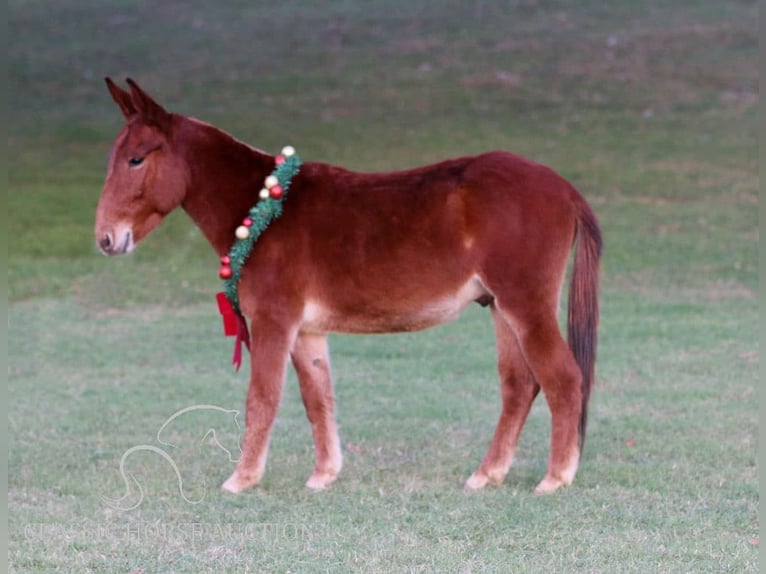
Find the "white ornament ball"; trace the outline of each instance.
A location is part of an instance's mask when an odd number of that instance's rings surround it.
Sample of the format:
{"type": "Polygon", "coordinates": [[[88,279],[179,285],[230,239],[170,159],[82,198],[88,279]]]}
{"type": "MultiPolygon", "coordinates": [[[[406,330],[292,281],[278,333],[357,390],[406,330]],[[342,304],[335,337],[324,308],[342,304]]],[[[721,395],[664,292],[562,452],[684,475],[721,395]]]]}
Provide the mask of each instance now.
{"type": "Polygon", "coordinates": [[[243,240],[249,237],[250,233],[250,232],[249,228],[243,225],[240,226],[235,229],[235,234],[237,238],[243,240]]]}
{"type": "Polygon", "coordinates": [[[282,150],[281,154],[282,153],[285,157],[289,157],[294,155],[295,154],[295,150],[293,146],[285,146],[282,150]]]}
{"type": "Polygon", "coordinates": [[[265,188],[270,189],[279,183],[278,179],[277,177],[273,175],[269,175],[265,180],[265,188]]]}
{"type": "Polygon", "coordinates": [[[269,190],[265,188],[264,188],[260,190],[259,195],[261,199],[267,199],[269,196],[269,190]]]}

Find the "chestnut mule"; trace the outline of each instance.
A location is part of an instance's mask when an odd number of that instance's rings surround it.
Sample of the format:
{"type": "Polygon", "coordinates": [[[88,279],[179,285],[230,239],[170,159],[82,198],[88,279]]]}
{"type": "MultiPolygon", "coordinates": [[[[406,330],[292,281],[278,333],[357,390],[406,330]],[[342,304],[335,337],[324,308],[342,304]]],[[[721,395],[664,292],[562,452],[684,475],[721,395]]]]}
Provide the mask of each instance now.
{"type": "MultiPolygon", "coordinates": [[[[342,455],[335,418],[327,333],[383,333],[421,330],[455,318],[472,301],[489,307],[494,322],[503,408],[488,452],[465,486],[471,490],[502,481],[509,470],[521,429],[540,388],[553,416],[548,470],[535,492],[548,493],[573,482],[585,436],[588,400],[594,377],[598,318],[598,290],[601,235],[593,210],[573,186],[549,168],[507,152],[497,151],[402,171],[383,173],[357,173],[327,163],[304,162],[290,183],[282,211],[254,243],[242,267],[236,291],[242,316],[251,323],[251,367],[241,459],[222,489],[236,493],[257,484],[264,474],[270,433],[280,401],[288,360],[292,360],[313,434],[316,462],[306,486],[317,490],[329,486],[341,471],[342,455]],[[567,341],[562,337],[556,318],[571,249],[575,249],[569,287],[567,341]]],[[[172,211],[182,206],[221,258],[227,257],[235,241],[235,233],[251,209],[270,198],[261,193],[264,182],[284,157],[266,154],[201,121],[167,111],[130,79],[126,91],[107,78],[108,89],[127,121],[114,142],[95,222],[96,243],[106,255],[128,253],[172,211]]]]}

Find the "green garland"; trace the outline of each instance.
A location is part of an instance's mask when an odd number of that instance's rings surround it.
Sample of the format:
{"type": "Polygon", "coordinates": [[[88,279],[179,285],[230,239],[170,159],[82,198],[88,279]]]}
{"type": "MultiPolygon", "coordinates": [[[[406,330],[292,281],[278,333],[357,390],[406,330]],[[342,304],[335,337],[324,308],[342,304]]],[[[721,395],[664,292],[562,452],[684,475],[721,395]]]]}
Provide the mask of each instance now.
{"type": "Polygon", "coordinates": [[[292,181],[299,171],[301,166],[301,160],[288,145],[277,158],[277,164],[271,175],[266,178],[265,185],[260,194],[261,199],[250,209],[249,214],[243,221],[236,231],[236,239],[228,255],[221,258],[222,266],[219,271],[219,276],[224,280],[224,292],[232,307],[237,315],[242,315],[239,305],[238,290],[238,285],[244,265],[256,241],[267,227],[283,213],[283,204],[292,181]]]}

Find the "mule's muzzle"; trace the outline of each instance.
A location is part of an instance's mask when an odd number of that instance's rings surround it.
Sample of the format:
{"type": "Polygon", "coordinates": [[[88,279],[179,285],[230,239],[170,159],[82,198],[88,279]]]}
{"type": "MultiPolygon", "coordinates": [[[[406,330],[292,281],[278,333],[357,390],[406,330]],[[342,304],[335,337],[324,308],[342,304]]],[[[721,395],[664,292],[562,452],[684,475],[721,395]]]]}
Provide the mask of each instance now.
{"type": "Polygon", "coordinates": [[[110,251],[114,243],[113,237],[112,237],[111,233],[105,233],[99,241],[99,247],[102,252],[107,253],[110,251]]]}
{"type": "Polygon", "coordinates": [[[123,254],[131,252],[134,248],[134,244],[131,230],[124,231],[115,238],[114,234],[110,232],[106,232],[97,239],[98,246],[102,253],[109,256],[123,254]]]}

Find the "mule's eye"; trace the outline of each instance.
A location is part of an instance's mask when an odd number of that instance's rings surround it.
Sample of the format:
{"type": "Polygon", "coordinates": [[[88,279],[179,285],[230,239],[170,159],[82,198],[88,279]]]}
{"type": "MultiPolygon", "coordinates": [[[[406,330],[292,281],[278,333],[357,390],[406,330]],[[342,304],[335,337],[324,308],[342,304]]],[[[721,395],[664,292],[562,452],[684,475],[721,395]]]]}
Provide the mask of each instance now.
{"type": "Polygon", "coordinates": [[[143,157],[133,157],[128,160],[129,166],[134,167],[141,165],[143,163],[144,159],[143,157]]]}

